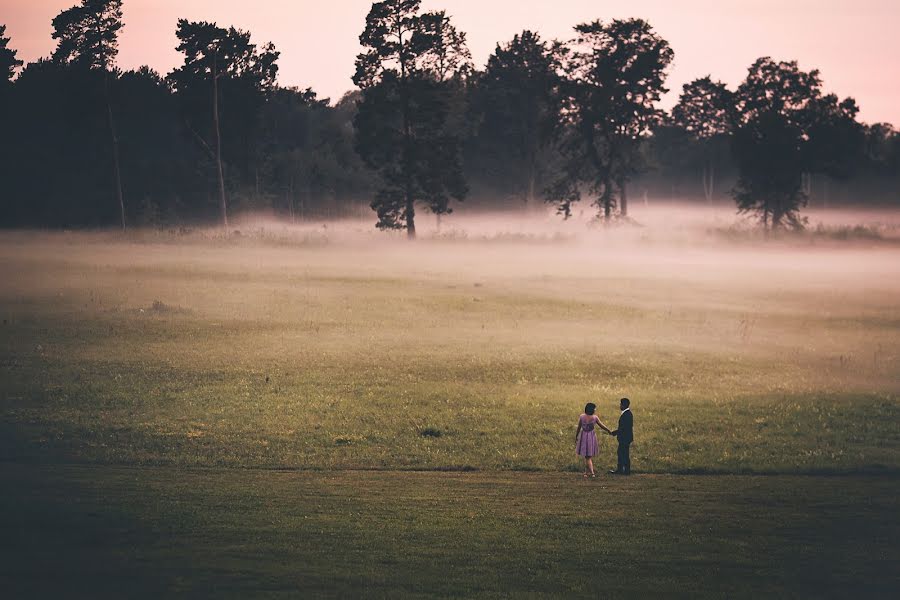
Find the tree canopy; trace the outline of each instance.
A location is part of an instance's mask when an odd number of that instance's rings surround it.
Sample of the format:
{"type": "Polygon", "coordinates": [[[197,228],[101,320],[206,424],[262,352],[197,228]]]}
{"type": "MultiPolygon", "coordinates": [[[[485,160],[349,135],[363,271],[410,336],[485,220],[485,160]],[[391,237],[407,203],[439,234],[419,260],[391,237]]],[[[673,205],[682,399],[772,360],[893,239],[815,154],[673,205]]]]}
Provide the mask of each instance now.
{"type": "Polygon", "coordinates": [[[852,146],[858,143],[854,139],[860,130],[855,118],[858,110],[854,101],[849,98],[839,102],[835,95],[823,95],[819,70],[802,71],[795,61],[776,61],[763,56],[750,67],[747,77],[736,92],[737,124],[734,137],[734,153],[739,169],[739,176],[734,193],[739,211],[758,214],[764,227],[777,228],[785,225],[795,228],[804,226],[799,210],[805,205],[807,196],[802,187],[801,178],[804,173],[817,172],[837,173],[835,166],[837,154],[847,151],[835,140],[843,140],[852,146]]]}
{"type": "Polygon", "coordinates": [[[0,24],[0,128],[11,142],[0,147],[0,226],[76,227],[139,226],[186,226],[218,219],[228,228],[228,213],[262,212],[293,220],[321,217],[376,215],[376,227],[416,234],[417,212],[426,211],[440,219],[466,201],[466,210],[521,210],[541,196],[567,218],[578,201],[605,219],[628,216],[629,196],[641,195],[645,203],[680,201],[728,202],[767,228],[803,227],[806,202],[819,207],[862,202],[900,203],[900,135],[891,123],[860,124],[857,102],[827,93],[818,70],[801,70],[796,62],[759,58],[736,90],[707,75],[687,83],[670,115],[659,108],[674,50],[642,19],[597,20],[578,25],[571,41],[547,40],[527,29],[496,45],[483,66],[473,64],[464,33],[445,10],[424,10],[419,0],[374,1],[360,35],[362,49],[350,74],[357,87],[339,99],[320,98],[311,88],[279,85],[279,52],[239,27],[182,19],[173,24],[183,61],[166,75],[145,67],[124,71],[116,64],[128,3],[121,0],[76,0],[52,20],[53,53],[24,65],[0,24]]]}
{"type": "MultiPolygon", "coordinates": [[[[580,200],[582,183],[594,198],[593,202],[609,220],[617,200],[624,201],[624,186],[640,167],[639,145],[643,137],[662,121],[663,113],[657,106],[660,96],[668,90],[664,86],[666,71],[674,56],[668,42],[659,36],[646,21],[638,18],[606,22],[596,21],[579,25],[574,29],[578,35],[563,51],[562,65],[566,76],[563,83],[562,146],[566,162],[562,177],[549,190],[549,198],[558,204],[560,212],[568,217],[573,202],[580,200]]],[[[621,202],[624,214],[626,206],[621,202]]]]}
{"type": "Polygon", "coordinates": [[[8,47],[10,39],[5,36],[6,25],[0,25],[0,72],[4,73],[0,81],[0,85],[7,85],[13,78],[17,69],[23,65],[23,61],[17,59],[17,50],[8,47]]]}
{"type": "Polygon", "coordinates": [[[720,81],[715,82],[707,76],[685,84],[678,102],[672,110],[671,121],[678,127],[682,128],[694,140],[694,145],[700,152],[700,161],[702,165],[702,182],[707,202],[711,203],[715,185],[715,175],[720,158],[725,153],[728,139],[733,131],[736,119],[734,94],[720,81]]]}
{"type": "Polygon", "coordinates": [[[123,26],[122,0],[82,0],[81,4],[61,12],[52,22],[53,30],[53,39],[57,40],[57,46],[53,53],[53,60],[63,63],[74,63],[92,68],[108,70],[113,67],[118,51],[118,35],[123,26]]]}
{"type": "Polygon", "coordinates": [[[468,51],[465,47],[465,36],[457,32],[443,12],[421,13],[419,0],[388,0],[373,4],[360,39],[365,51],[356,58],[357,70],[352,81],[362,89],[362,99],[354,122],[357,134],[356,147],[364,161],[379,174],[380,184],[371,205],[378,215],[377,227],[384,229],[406,229],[408,237],[415,238],[415,205],[420,202],[437,215],[451,212],[450,199],[462,200],[467,190],[462,170],[459,135],[449,126],[453,101],[458,98],[462,80],[470,66],[468,51]]]}
{"type": "Polygon", "coordinates": [[[519,196],[527,203],[533,201],[556,162],[551,149],[559,107],[559,83],[558,64],[550,45],[542,40],[538,34],[527,30],[515,35],[507,44],[498,44],[494,52],[489,56],[485,70],[472,88],[472,119],[476,124],[473,140],[475,161],[506,193],[519,196]]]}

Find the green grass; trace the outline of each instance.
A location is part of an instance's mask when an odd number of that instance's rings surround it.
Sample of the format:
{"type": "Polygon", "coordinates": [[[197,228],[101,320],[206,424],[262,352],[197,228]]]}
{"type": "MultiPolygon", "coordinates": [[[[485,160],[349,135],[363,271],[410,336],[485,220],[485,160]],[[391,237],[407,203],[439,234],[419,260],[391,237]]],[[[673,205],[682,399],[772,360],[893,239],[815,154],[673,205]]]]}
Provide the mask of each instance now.
{"type": "MultiPolygon", "coordinates": [[[[24,388],[6,409],[7,427],[15,429],[15,446],[9,450],[24,459],[49,454],[64,459],[106,463],[309,468],[451,468],[563,470],[576,466],[572,451],[572,415],[587,401],[596,399],[598,381],[612,381],[608,395],[632,394],[641,432],[633,455],[642,472],[826,472],[896,470],[898,405],[891,395],[872,393],[751,393],[693,398],[690,384],[659,373],[657,386],[627,383],[640,372],[637,367],[572,360],[547,360],[462,365],[433,373],[432,365],[415,362],[389,372],[371,366],[342,364],[342,371],[329,366],[327,360],[299,373],[272,372],[267,385],[263,371],[232,369],[199,372],[182,368],[125,365],[114,362],[15,373],[25,379],[6,382],[24,388]],[[42,388],[28,396],[28,388],[43,377],[42,388]],[[440,430],[440,437],[421,435],[426,429],[440,430]]],[[[603,448],[612,457],[612,439],[600,438],[603,448]]],[[[600,410],[610,416],[611,400],[600,410]]]]}
{"type": "Polygon", "coordinates": [[[0,521],[5,535],[0,580],[10,597],[348,597],[432,597],[764,597],[891,597],[899,589],[897,536],[900,485],[895,478],[764,476],[638,476],[585,481],[570,474],[540,473],[307,472],[283,471],[5,465],[0,467],[7,490],[0,498],[0,521]]]}
{"type": "MultiPolygon", "coordinates": [[[[0,235],[0,462],[4,481],[4,529],[14,531],[3,573],[23,597],[96,587],[110,597],[134,584],[145,594],[288,595],[298,591],[378,596],[596,594],[598,583],[619,595],[744,596],[762,594],[818,596],[896,591],[898,476],[900,472],[900,250],[892,246],[811,248],[585,244],[573,239],[530,246],[517,240],[309,243],[277,239],[135,241],[113,235],[0,235]],[[633,400],[637,431],[631,459],[640,478],[582,484],[573,450],[574,424],[585,402],[596,402],[602,420],[614,425],[619,396],[633,400]],[[630,525],[635,535],[622,543],[614,537],[620,525],[630,525]],[[584,538],[592,541],[589,557],[574,551],[584,538]],[[61,576],[41,578],[49,567],[61,576]]],[[[603,437],[598,466],[612,465],[615,446],[603,437]]]]}

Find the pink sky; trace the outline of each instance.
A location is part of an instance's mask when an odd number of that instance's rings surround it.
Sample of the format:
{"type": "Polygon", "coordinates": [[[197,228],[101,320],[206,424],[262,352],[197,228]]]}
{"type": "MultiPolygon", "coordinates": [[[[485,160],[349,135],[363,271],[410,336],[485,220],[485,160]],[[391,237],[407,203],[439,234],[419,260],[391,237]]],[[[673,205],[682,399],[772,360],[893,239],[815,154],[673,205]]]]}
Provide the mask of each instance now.
{"type": "MultiPolygon", "coordinates": [[[[446,9],[461,30],[466,31],[475,63],[482,66],[498,41],[505,41],[525,28],[537,31],[546,39],[569,39],[572,25],[599,18],[636,17],[646,18],[675,49],[675,62],[667,84],[672,90],[663,103],[667,109],[675,100],[683,82],[708,74],[735,87],[758,56],[798,60],[803,69],[820,68],[827,89],[842,96],[853,95],[861,106],[861,119],[868,122],[889,121],[900,127],[900,0],[555,0],[422,0],[426,9],[446,9]]],[[[124,0],[125,29],[121,37],[119,67],[127,69],[146,64],[164,73],[180,62],[174,33],[176,19],[206,20],[250,30],[257,42],[272,41],[281,52],[279,83],[312,88],[322,96],[337,98],[352,86],[353,59],[359,50],[358,38],[371,2],[362,0],[124,0]]],[[[77,0],[0,0],[0,23],[6,23],[11,46],[19,50],[19,58],[29,61],[49,54],[53,48],[50,20],[60,11],[75,4],[77,0]]]]}

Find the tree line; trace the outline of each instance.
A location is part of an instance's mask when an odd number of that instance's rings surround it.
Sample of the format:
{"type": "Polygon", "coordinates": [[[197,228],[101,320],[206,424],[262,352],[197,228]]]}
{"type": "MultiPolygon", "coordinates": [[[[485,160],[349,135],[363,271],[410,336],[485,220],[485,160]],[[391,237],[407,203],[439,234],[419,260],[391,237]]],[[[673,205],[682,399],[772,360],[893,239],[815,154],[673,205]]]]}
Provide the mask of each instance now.
{"type": "Polygon", "coordinates": [[[669,113],[658,108],[675,51],[644,19],[597,20],[575,26],[572,40],[543,40],[537,32],[525,31],[498,45],[482,69],[474,67],[464,34],[444,11],[422,11],[419,0],[375,1],[367,17],[352,81],[358,88],[332,103],[311,91],[277,84],[279,51],[271,44],[258,44],[246,30],[181,19],[175,26],[183,63],[165,76],[147,67],[122,72],[115,64],[123,25],[122,0],[83,0],[51,21],[56,47],[51,55],[23,66],[0,24],[0,117],[5,139],[0,157],[0,225],[43,227],[156,226],[219,221],[227,228],[231,213],[266,210],[291,220],[376,213],[378,228],[403,230],[415,237],[417,209],[441,217],[461,205],[472,209],[553,204],[565,218],[578,206],[606,221],[626,218],[636,192],[643,197],[700,196],[710,203],[728,197],[738,211],[755,215],[764,228],[803,227],[802,210],[812,196],[827,202],[829,184],[840,185],[849,201],[877,197],[900,203],[900,135],[890,124],[860,124],[855,100],[826,93],[818,70],[803,71],[796,62],[760,58],[749,67],[745,80],[734,90],[706,75],[684,85],[677,104],[669,113]]]}

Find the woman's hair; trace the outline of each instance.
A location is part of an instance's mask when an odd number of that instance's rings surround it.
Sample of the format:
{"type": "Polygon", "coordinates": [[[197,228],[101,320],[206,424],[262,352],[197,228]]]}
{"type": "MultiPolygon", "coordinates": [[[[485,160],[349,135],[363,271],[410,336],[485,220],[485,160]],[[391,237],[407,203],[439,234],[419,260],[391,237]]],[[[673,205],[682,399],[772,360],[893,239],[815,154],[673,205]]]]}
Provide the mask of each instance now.
{"type": "Polygon", "coordinates": [[[587,403],[584,409],[585,414],[589,415],[593,415],[596,409],[596,405],[593,403],[587,403]]]}

